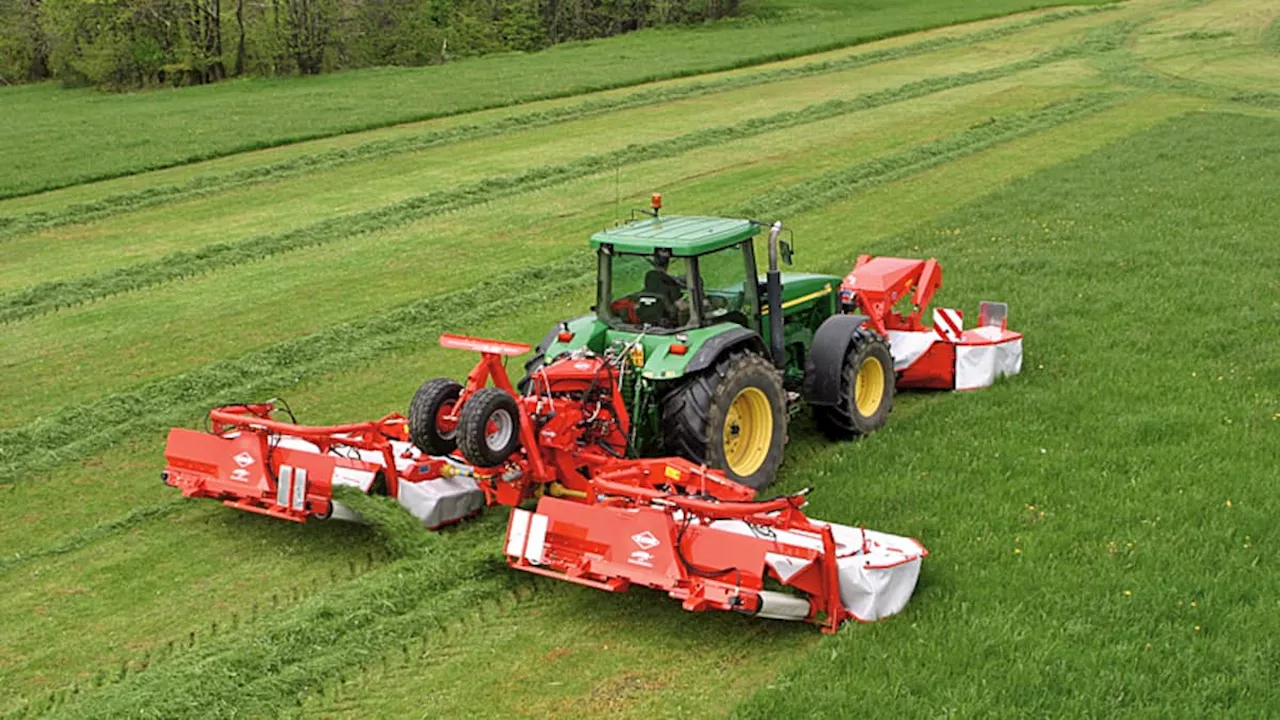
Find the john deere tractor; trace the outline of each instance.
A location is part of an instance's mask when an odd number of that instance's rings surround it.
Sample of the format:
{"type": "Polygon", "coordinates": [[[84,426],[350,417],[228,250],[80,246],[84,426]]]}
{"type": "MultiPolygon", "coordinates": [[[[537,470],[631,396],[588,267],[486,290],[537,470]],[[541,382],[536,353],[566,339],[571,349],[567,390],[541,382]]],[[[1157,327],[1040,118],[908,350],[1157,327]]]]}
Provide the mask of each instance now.
{"type": "Polygon", "coordinates": [[[790,265],[792,245],[780,239],[781,223],[773,224],[767,240],[767,273],[759,276],[754,241],[766,226],[754,220],[660,215],[660,196],[655,196],[652,209],[642,217],[591,236],[598,263],[597,302],[591,313],[559,323],[546,334],[529,363],[520,389],[527,392],[530,374],[550,360],[575,351],[624,351],[631,370],[622,376],[622,394],[632,423],[628,451],[639,456],[673,454],[726,471],[733,479],[759,489],[771,484],[782,461],[789,417],[803,402],[810,406],[819,427],[833,439],[851,438],[882,427],[891,408],[895,384],[892,358],[884,338],[864,326],[866,316],[842,313],[838,295],[839,276],[779,272],[779,258],[790,265]]]}

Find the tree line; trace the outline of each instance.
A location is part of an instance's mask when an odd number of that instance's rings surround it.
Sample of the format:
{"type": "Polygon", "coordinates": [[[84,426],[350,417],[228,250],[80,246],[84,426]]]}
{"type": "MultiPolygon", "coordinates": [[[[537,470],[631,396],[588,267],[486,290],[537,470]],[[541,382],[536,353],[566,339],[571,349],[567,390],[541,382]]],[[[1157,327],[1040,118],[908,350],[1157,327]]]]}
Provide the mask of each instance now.
{"type": "Polygon", "coordinates": [[[0,0],[0,83],[19,83],[55,79],[71,86],[133,87],[205,84],[232,76],[314,74],[341,69],[389,65],[417,66],[444,62],[450,59],[502,51],[535,51],[561,42],[606,36],[657,25],[701,22],[737,14],[740,0],[0,0]]]}

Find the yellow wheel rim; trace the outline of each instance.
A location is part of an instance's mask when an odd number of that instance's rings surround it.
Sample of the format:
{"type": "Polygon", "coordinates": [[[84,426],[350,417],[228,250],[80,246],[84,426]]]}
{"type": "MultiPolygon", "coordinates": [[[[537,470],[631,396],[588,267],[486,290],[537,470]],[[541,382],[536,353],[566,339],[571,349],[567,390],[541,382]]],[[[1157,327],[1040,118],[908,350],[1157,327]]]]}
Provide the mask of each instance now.
{"type": "Polygon", "coordinates": [[[729,469],[740,477],[747,477],[758,471],[767,458],[773,437],[773,412],[767,397],[760,388],[748,387],[739,392],[730,405],[725,420],[723,430],[724,456],[729,469]]]}
{"type": "Polygon", "coordinates": [[[880,407],[883,400],[885,380],[885,369],[878,358],[868,356],[859,367],[855,380],[854,399],[858,413],[866,418],[875,414],[880,407]]]}

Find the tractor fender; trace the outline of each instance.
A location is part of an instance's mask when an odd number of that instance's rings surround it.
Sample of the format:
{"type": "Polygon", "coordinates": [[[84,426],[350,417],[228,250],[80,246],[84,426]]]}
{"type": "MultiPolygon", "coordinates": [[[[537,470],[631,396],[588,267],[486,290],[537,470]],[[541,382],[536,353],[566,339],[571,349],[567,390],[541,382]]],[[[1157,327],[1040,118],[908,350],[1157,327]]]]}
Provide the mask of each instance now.
{"type": "Polygon", "coordinates": [[[813,337],[804,379],[804,393],[807,403],[816,406],[827,406],[835,404],[840,399],[841,376],[844,371],[844,360],[855,332],[870,319],[862,314],[832,315],[824,321],[813,337]]]}
{"type": "Polygon", "coordinates": [[[746,346],[755,352],[767,358],[767,352],[763,339],[760,334],[751,329],[739,326],[724,331],[704,341],[684,368],[686,374],[698,372],[714,365],[717,360],[726,352],[737,347],[746,346]]]}

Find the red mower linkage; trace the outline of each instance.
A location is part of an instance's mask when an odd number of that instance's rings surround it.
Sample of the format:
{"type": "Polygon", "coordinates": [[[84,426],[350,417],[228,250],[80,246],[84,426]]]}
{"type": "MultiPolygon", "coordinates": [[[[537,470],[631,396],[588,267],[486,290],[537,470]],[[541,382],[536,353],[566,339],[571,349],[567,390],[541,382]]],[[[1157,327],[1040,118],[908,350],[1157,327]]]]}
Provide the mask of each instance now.
{"type": "Polygon", "coordinates": [[[1022,360],[1022,335],[1007,329],[1007,307],[1004,303],[980,302],[977,328],[963,329],[963,312],[957,309],[937,308],[932,311],[933,327],[926,326],[922,319],[942,281],[942,269],[938,261],[861,255],[840,286],[840,299],[845,313],[863,313],[868,325],[889,341],[899,388],[970,390],[989,386],[999,377],[1019,374],[1022,360]],[[904,314],[895,310],[901,304],[908,306],[904,314]]]}
{"type": "Polygon", "coordinates": [[[332,497],[336,484],[389,494],[432,529],[467,518],[488,505],[511,506],[504,553],[512,567],[605,590],[622,591],[634,584],[663,590],[689,610],[731,610],[778,619],[807,620],[832,633],[846,619],[873,621],[900,611],[910,597],[926,550],[915,540],[811,519],[803,513],[807,491],[758,501],[752,489],[728,479],[723,473],[678,457],[627,458],[629,419],[620,393],[629,348],[599,354],[570,352],[538,368],[525,392],[517,392],[503,368],[502,358],[528,352],[528,346],[445,334],[441,345],[480,352],[481,358],[456,396],[444,391],[434,413],[436,433],[456,437],[460,452],[429,456],[410,442],[408,419],[394,414],[375,422],[313,428],[274,420],[272,403],[223,407],[211,411],[212,433],[174,428],[167,443],[164,480],[190,497],[217,499],[234,508],[290,520],[356,516],[332,497]],[[537,501],[533,510],[519,507],[537,501]]]}

